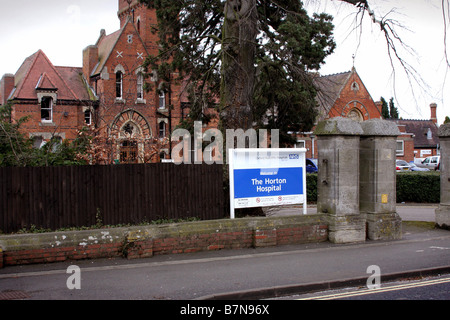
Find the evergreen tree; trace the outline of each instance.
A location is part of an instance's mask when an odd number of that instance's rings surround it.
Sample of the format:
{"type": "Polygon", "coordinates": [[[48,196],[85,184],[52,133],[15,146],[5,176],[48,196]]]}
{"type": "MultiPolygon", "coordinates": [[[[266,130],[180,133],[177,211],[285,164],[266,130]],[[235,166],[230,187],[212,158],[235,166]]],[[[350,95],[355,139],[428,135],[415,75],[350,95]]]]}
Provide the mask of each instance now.
{"type": "Polygon", "coordinates": [[[161,75],[163,70],[179,71],[181,79],[170,79],[170,81],[186,81],[191,110],[190,117],[184,125],[192,127],[193,121],[205,120],[204,109],[218,104],[222,130],[239,128],[248,129],[256,124],[260,127],[280,129],[282,135],[288,138],[287,131],[306,131],[312,128],[316,115],[316,91],[311,76],[311,71],[317,71],[334,48],[332,17],[325,14],[308,16],[300,0],[229,0],[225,1],[221,0],[140,0],[151,8],[155,8],[158,16],[158,34],[160,39],[160,54],[156,57],[148,57],[147,62],[148,70],[158,68],[161,75]]]}
{"type": "Polygon", "coordinates": [[[389,109],[387,101],[386,101],[382,96],[380,100],[382,104],[382,117],[385,119],[389,119],[390,117],[389,109]]]}
{"type": "Polygon", "coordinates": [[[87,164],[87,161],[79,159],[78,155],[83,153],[86,149],[87,145],[87,141],[81,137],[72,142],[66,140],[61,143],[58,139],[53,138],[41,148],[34,148],[32,139],[26,137],[20,130],[21,125],[29,119],[24,117],[15,122],[11,122],[11,117],[12,105],[9,103],[0,107],[0,167],[8,167],[15,166],[19,167],[40,166],[75,165],[80,165],[87,164]]]}
{"type": "Polygon", "coordinates": [[[15,122],[11,122],[11,113],[12,107],[10,103],[0,107],[0,166],[26,166],[31,156],[30,147],[31,149],[31,143],[20,133],[19,128],[23,122],[27,121],[27,118],[22,118],[15,122]]]}
{"type": "Polygon", "coordinates": [[[398,110],[395,106],[394,104],[394,100],[392,97],[389,102],[389,108],[390,118],[393,119],[397,119],[399,118],[399,114],[398,110]]]}
{"type": "Polygon", "coordinates": [[[448,116],[446,116],[444,122],[444,124],[450,123],[450,117],[448,116]]]}

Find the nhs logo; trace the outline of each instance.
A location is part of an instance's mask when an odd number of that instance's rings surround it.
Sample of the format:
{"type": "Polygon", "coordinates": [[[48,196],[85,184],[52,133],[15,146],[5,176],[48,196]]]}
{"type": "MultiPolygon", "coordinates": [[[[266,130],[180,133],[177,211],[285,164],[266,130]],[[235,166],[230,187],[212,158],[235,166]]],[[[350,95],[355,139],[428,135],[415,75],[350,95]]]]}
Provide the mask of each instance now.
{"type": "Polygon", "coordinates": [[[289,159],[292,160],[296,160],[300,158],[300,155],[298,154],[289,154],[289,159]]]}

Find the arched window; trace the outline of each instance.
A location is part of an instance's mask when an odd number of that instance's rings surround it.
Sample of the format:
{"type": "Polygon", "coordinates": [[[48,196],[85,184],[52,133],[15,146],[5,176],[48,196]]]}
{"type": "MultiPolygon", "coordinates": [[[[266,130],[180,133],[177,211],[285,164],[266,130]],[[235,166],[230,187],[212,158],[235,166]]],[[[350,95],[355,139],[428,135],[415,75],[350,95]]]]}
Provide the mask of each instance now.
{"type": "Polygon", "coordinates": [[[159,124],[159,138],[165,138],[166,134],[166,123],[163,121],[162,120],[159,124]]]}
{"type": "Polygon", "coordinates": [[[121,71],[117,71],[116,74],[116,98],[120,99],[122,98],[123,86],[123,74],[121,71]]]}
{"type": "Polygon", "coordinates": [[[159,93],[159,109],[165,109],[166,107],[165,95],[164,91],[161,90],[159,93]]]}
{"type": "Polygon", "coordinates": [[[144,81],[143,73],[141,72],[140,71],[137,75],[137,99],[143,99],[144,81]]]}

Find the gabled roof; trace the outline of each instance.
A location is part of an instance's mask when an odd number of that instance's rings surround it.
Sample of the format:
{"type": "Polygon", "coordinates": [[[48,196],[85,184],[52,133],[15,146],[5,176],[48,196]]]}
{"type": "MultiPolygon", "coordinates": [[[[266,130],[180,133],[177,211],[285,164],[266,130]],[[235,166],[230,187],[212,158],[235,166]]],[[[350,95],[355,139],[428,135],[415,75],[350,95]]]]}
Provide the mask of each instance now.
{"type": "Polygon", "coordinates": [[[348,82],[352,74],[352,70],[347,72],[340,73],[329,75],[315,77],[314,81],[319,91],[317,96],[317,100],[319,104],[319,114],[325,116],[329,113],[331,109],[335,104],[345,86],[348,82]]]}
{"type": "Polygon", "coordinates": [[[25,59],[15,76],[15,89],[10,98],[13,99],[37,99],[37,90],[46,90],[57,91],[58,95],[58,100],[89,100],[89,94],[86,87],[83,82],[81,74],[83,69],[72,67],[55,67],[42,50],[38,50],[37,52],[25,59]]]}
{"type": "Polygon", "coordinates": [[[405,126],[406,133],[412,133],[414,136],[414,144],[415,148],[436,148],[439,143],[438,128],[435,123],[431,120],[419,120],[397,119],[390,119],[388,120],[393,121],[398,125],[405,126]],[[430,134],[428,133],[430,130],[430,134]],[[431,139],[427,138],[431,137],[431,139]]]}
{"type": "Polygon", "coordinates": [[[90,76],[94,76],[100,74],[105,66],[108,60],[114,51],[116,46],[125,30],[130,26],[132,27],[134,31],[142,45],[144,49],[146,54],[148,55],[147,47],[146,47],[135,26],[129,18],[122,28],[113,33],[109,35],[105,34],[104,30],[102,30],[101,34],[96,44],[98,48],[98,52],[99,62],[94,68],[90,74],[90,76]]]}
{"type": "Polygon", "coordinates": [[[52,82],[49,78],[46,72],[44,72],[39,79],[37,85],[36,84],[36,89],[45,90],[57,90],[57,88],[52,82]]]}
{"type": "Polygon", "coordinates": [[[105,65],[115,46],[120,36],[124,29],[121,29],[109,35],[102,33],[97,41],[96,45],[98,46],[99,62],[91,72],[91,76],[95,75],[100,74],[105,65]]]}

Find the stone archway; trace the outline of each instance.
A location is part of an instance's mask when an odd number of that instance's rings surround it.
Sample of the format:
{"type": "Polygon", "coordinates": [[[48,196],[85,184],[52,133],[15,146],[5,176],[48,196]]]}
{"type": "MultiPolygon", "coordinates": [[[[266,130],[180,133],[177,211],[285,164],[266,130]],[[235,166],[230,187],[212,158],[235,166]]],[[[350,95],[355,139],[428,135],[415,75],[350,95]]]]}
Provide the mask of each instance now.
{"type": "Polygon", "coordinates": [[[360,122],[362,122],[364,119],[362,114],[358,109],[354,108],[348,112],[347,117],[353,120],[360,122]]]}
{"type": "Polygon", "coordinates": [[[370,118],[369,113],[365,105],[360,102],[355,100],[350,102],[342,109],[341,116],[344,117],[350,118],[353,120],[359,121],[359,122],[367,120],[371,119],[370,118]]]}
{"type": "Polygon", "coordinates": [[[129,109],[119,114],[118,114],[111,125],[110,136],[114,137],[116,141],[116,154],[115,159],[121,163],[140,163],[144,161],[144,155],[145,141],[152,139],[152,130],[146,118],[140,113],[133,109],[129,109]]]}

